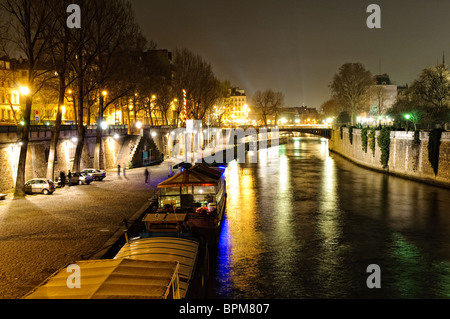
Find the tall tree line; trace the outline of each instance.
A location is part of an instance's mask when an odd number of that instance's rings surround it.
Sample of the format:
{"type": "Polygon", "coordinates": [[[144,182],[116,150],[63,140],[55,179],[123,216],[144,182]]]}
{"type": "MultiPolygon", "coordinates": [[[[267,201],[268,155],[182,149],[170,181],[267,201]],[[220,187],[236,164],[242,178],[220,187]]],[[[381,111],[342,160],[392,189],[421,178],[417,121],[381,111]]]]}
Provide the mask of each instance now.
{"type": "Polygon", "coordinates": [[[81,28],[67,28],[67,7],[73,2],[69,0],[0,0],[0,46],[7,56],[22,56],[27,62],[27,84],[30,92],[26,97],[26,101],[21,120],[25,123],[21,128],[21,145],[15,189],[15,196],[24,196],[25,172],[33,102],[45,83],[51,82],[57,93],[57,109],[48,158],[47,177],[53,180],[58,141],[62,123],[62,109],[69,97],[75,108],[78,136],[73,166],[74,171],[80,171],[83,151],[85,144],[86,124],[91,124],[92,116],[97,124],[96,144],[94,158],[94,167],[102,168],[102,124],[106,109],[113,107],[122,111],[122,119],[128,114],[127,124],[131,124],[130,115],[130,106],[135,118],[138,112],[144,112],[154,125],[168,124],[168,111],[177,112],[176,125],[183,125],[184,118],[183,99],[186,91],[187,118],[204,119],[218,101],[225,97],[225,83],[217,79],[213,72],[211,65],[198,55],[186,49],[176,49],[173,55],[173,62],[168,71],[160,71],[161,65],[147,58],[145,53],[156,48],[156,44],[143,35],[135,19],[131,4],[128,0],[78,0],[77,4],[81,10],[81,28]],[[157,117],[158,112],[161,116],[163,123],[153,123],[153,119],[157,117]]]}

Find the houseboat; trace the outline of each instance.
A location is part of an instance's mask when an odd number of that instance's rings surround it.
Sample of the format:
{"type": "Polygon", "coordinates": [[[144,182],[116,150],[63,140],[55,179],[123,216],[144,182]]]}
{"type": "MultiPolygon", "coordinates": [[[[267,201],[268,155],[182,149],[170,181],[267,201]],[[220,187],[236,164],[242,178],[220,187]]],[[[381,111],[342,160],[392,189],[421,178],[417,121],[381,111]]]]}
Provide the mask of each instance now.
{"type": "Polygon", "coordinates": [[[184,224],[187,228],[189,232],[202,234],[207,240],[209,245],[215,245],[218,240],[226,207],[226,184],[224,176],[226,167],[210,167],[204,164],[197,164],[190,168],[182,171],[158,185],[158,207],[156,214],[165,216],[169,214],[174,214],[183,218],[184,224]]]}
{"type": "Polygon", "coordinates": [[[81,261],[68,265],[53,275],[25,296],[25,299],[74,299],[78,300],[93,299],[181,299],[183,295],[183,287],[180,291],[180,263],[175,260],[152,260],[127,258],[81,261]]]}

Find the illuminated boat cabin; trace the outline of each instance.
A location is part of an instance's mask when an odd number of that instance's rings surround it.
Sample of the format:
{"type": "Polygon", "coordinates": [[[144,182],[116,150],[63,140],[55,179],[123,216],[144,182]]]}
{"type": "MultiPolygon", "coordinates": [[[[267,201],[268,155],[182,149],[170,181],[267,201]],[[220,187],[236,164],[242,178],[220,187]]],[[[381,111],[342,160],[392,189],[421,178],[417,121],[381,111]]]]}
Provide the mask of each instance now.
{"type": "Polygon", "coordinates": [[[162,212],[173,213],[171,212],[205,215],[212,216],[217,215],[222,213],[225,200],[225,191],[224,168],[215,168],[209,167],[203,164],[198,164],[193,167],[185,170],[179,173],[158,185],[159,191],[159,207],[158,212],[162,212]]]}

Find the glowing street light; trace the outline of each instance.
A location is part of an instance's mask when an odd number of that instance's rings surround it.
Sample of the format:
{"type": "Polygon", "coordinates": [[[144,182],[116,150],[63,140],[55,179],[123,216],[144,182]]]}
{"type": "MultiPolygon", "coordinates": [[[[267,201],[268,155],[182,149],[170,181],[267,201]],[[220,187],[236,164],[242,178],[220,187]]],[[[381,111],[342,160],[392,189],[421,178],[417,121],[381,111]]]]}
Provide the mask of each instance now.
{"type": "Polygon", "coordinates": [[[106,130],[108,127],[108,123],[105,121],[104,120],[101,124],[101,128],[104,130],[106,130]]]}
{"type": "Polygon", "coordinates": [[[139,129],[143,128],[142,127],[142,123],[141,122],[137,122],[136,124],[136,128],[139,129]]]}
{"type": "Polygon", "coordinates": [[[409,114],[405,114],[404,117],[407,121],[406,122],[406,132],[410,131],[408,129],[408,123],[411,117],[411,115],[409,114]]]}
{"type": "Polygon", "coordinates": [[[19,89],[20,94],[26,96],[30,94],[30,89],[26,86],[21,86],[19,89]]]}

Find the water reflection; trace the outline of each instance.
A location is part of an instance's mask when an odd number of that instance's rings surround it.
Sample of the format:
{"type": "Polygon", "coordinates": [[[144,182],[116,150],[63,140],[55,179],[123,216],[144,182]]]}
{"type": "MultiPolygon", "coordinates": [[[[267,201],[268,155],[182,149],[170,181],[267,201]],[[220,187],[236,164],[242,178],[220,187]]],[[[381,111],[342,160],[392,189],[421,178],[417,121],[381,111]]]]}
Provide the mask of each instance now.
{"type": "Polygon", "coordinates": [[[258,164],[230,163],[226,173],[228,197],[227,215],[219,244],[215,295],[221,298],[406,298],[435,298],[450,297],[450,216],[447,211],[450,203],[450,191],[372,172],[358,167],[336,155],[328,153],[327,140],[306,136],[292,139],[289,144],[256,152],[249,156],[257,156],[258,164]],[[374,263],[380,265],[382,272],[382,289],[367,289],[367,266],[374,263]]]}

